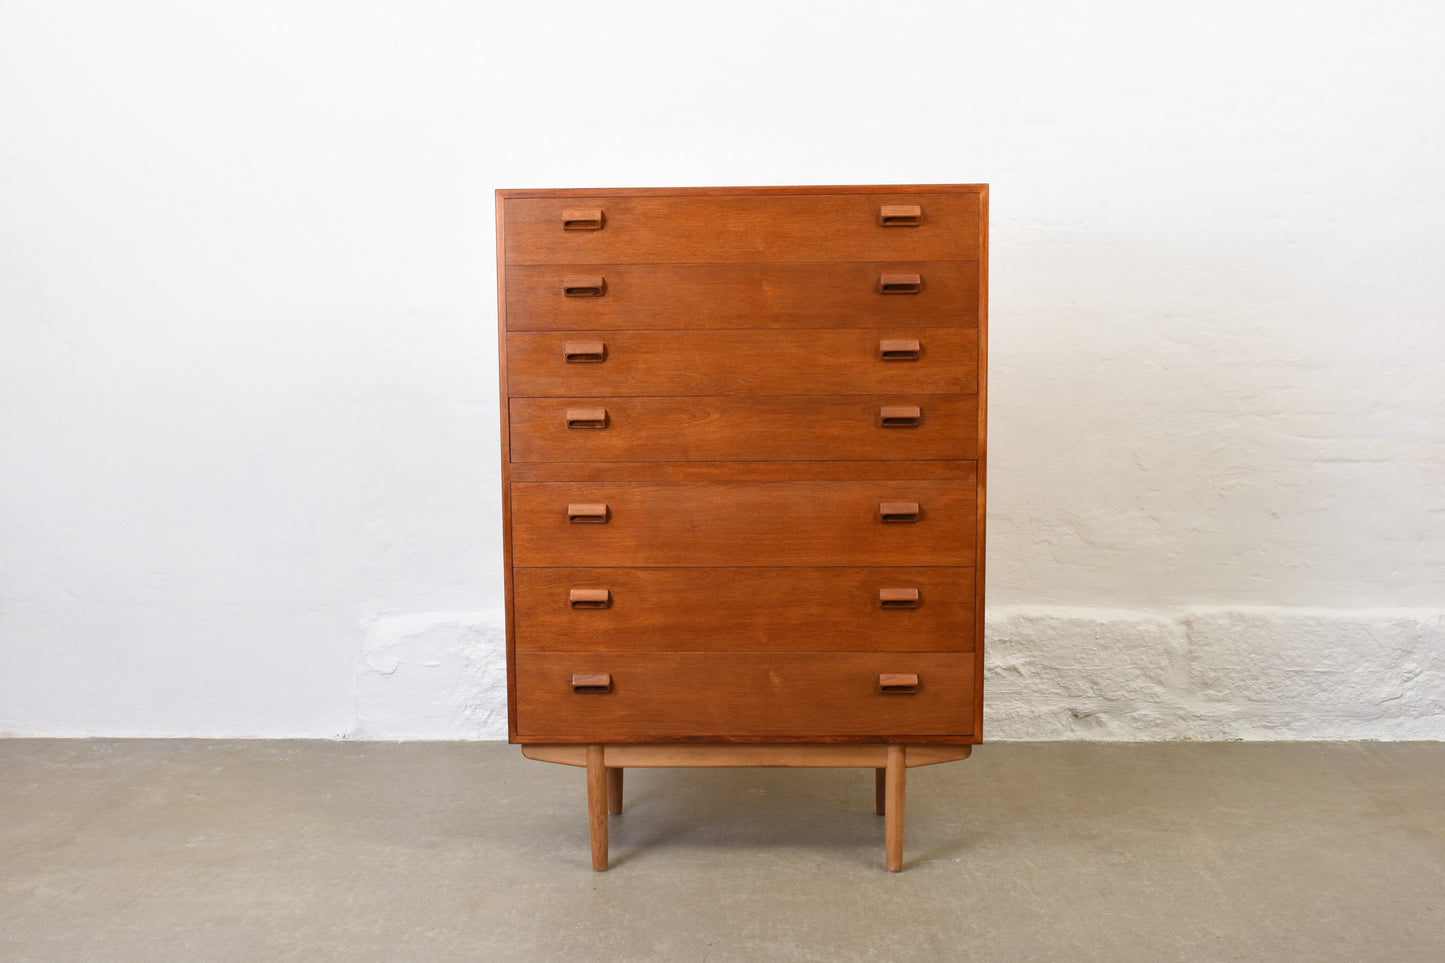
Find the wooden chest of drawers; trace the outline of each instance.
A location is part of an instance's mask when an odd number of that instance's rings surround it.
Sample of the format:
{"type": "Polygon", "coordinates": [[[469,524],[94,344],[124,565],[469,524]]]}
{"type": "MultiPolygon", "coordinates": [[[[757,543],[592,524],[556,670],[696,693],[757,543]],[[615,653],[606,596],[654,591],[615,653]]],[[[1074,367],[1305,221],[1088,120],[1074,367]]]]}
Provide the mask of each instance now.
{"type": "Polygon", "coordinates": [[[901,868],[905,768],[964,758],[981,737],[984,507],[987,187],[894,187],[497,191],[509,737],[530,757],[587,767],[594,868],[607,868],[607,811],[620,812],[623,768],[656,765],[825,765],[875,768],[877,807],[885,815],[888,868],[901,868]]]}

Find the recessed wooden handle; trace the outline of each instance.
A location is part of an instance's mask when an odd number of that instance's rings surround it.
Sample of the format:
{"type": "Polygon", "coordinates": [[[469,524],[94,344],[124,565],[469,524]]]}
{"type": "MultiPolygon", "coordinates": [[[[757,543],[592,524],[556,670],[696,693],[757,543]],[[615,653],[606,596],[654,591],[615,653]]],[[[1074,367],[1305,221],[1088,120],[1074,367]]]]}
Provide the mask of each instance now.
{"type": "Polygon", "coordinates": [[[882,294],[919,294],[923,282],[920,274],[883,274],[878,277],[877,291],[882,294]]]}
{"type": "Polygon", "coordinates": [[[600,363],[606,360],[607,353],[606,344],[601,341],[576,341],[563,343],[563,351],[565,363],[600,363]]]}
{"type": "Polygon", "coordinates": [[[566,426],[569,430],[606,429],[609,423],[608,413],[605,408],[570,408],[565,410],[565,418],[566,426]]]}
{"type": "Polygon", "coordinates": [[[879,593],[879,600],[881,608],[899,609],[906,608],[910,609],[919,607],[920,593],[917,588],[880,588],[879,593]]]}
{"type": "Polygon", "coordinates": [[[891,502],[886,502],[879,505],[880,520],[885,523],[913,523],[918,521],[921,513],[919,503],[891,502]]]}
{"type": "Polygon", "coordinates": [[[921,408],[917,406],[885,406],[880,408],[880,422],[883,427],[917,427],[921,422],[921,408]]]}
{"type": "Polygon", "coordinates": [[[601,297],[606,293],[606,281],[604,276],[565,276],[562,283],[562,292],[565,297],[574,298],[601,297]]]}
{"type": "Polygon", "coordinates": [[[609,673],[578,673],[572,675],[571,680],[573,691],[577,693],[606,693],[611,691],[612,685],[612,678],[609,673]]]}
{"type": "Polygon", "coordinates": [[[883,227],[915,227],[920,225],[923,212],[920,205],[883,205],[879,207],[878,218],[878,224],[883,227]]]}
{"type": "Polygon", "coordinates": [[[600,209],[564,209],[562,213],[562,226],[564,230],[572,231],[589,230],[599,230],[603,228],[605,223],[604,212],[600,209]]]}
{"type": "Polygon", "coordinates": [[[879,359],[886,361],[909,361],[918,360],[921,354],[921,342],[916,339],[885,339],[879,341],[879,359]]]}
{"type": "Polygon", "coordinates": [[[575,588],[570,590],[569,597],[569,604],[572,609],[592,610],[609,608],[611,603],[610,589],[579,589],[575,588]]]}
{"type": "Polygon", "coordinates": [[[575,524],[582,523],[600,524],[608,522],[610,515],[607,503],[573,503],[567,505],[567,515],[570,522],[575,524]]]}
{"type": "Polygon", "coordinates": [[[919,676],[914,673],[881,673],[879,677],[879,689],[885,693],[913,693],[917,691],[919,684],[919,676]]]}

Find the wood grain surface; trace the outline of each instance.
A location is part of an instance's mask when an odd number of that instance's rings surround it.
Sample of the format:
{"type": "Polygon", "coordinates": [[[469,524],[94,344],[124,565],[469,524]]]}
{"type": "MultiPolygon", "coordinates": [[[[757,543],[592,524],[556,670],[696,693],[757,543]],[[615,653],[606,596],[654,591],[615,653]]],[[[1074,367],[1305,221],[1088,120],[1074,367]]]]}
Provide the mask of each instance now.
{"type": "Polygon", "coordinates": [[[904,651],[965,652],[974,649],[974,569],[966,567],[830,567],[596,568],[517,568],[515,574],[518,651],[904,651]],[[911,590],[917,598],[912,608],[885,606],[881,593],[905,595],[911,590]],[[577,604],[574,596],[595,601],[577,604]]]}
{"type": "Polygon", "coordinates": [[[850,565],[923,565],[968,566],[973,565],[976,495],[972,484],[946,481],[906,481],[830,482],[794,481],[786,482],[575,482],[517,483],[512,486],[514,564],[520,567],[583,566],[726,566],[745,560],[754,565],[795,566],[850,565]],[[881,522],[879,505],[910,502],[921,506],[917,523],[881,522]],[[568,505],[605,504],[608,520],[605,524],[579,524],[568,519],[568,505]]]}
{"type": "Polygon", "coordinates": [[[919,225],[911,227],[885,227],[878,224],[880,208],[898,200],[890,194],[838,194],[763,196],[599,196],[592,198],[504,197],[507,265],[569,263],[782,262],[813,261],[978,260],[980,199],[977,193],[918,194],[909,199],[923,207],[919,225]],[[582,208],[602,210],[605,224],[601,230],[563,230],[563,212],[582,208]]]}
{"type": "Polygon", "coordinates": [[[509,268],[506,289],[508,329],[513,331],[653,329],[874,327],[889,321],[915,326],[977,328],[979,267],[975,261],[886,262],[635,264],[595,264],[520,265],[509,268]],[[912,296],[884,296],[875,289],[880,276],[894,273],[916,273],[924,279],[920,293],[912,296]],[[605,294],[597,297],[568,297],[563,290],[567,279],[605,279],[605,294]]]}
{"type": "Polygon", "coordinates": [[[634,739],[680,737],[703,739],[786,736],[798,741],[827,740],[831,737],[909,737],[968,734],[972,729],[973,656],[935,653],[546,653],[517,653],[519,734],[534,740],[573,741],[607,733],[609,737],[634,739]],[[614,682],[609,693],[575,693],[569,681],[578,672],[609,674],[614,682]],[[877,685],[880,674],[915,673],[920,679],[916,693],[883,693],[877,685]]]}
{"type": "Polygon", "coordinates": [[[976,332],[965,329],[899,327],[869,329],[645,331],[514,333],[507,336],[508,380],[512,397],[564,397],[811,394],[830,395],[897,393],[975,394],[978,383],[976,332]],[[918,340],[920,348],[917,360],[882,360],[879,343],[893,340],[918,340]],[[585,363],[568,362],[568,352],[594,346],[601,341],[605,361],[585,363]]]}
{"type": "Polygon", "coordinates": [[[971,395],[844,395],[840,396],[691,396],[599,398],[515,398],[510,401],[512,460],[522,462],[746,461],[964,460],[976,457],[977,398],[971,395]],[[901,423],[916,415],[917,424],[901,423]]]}

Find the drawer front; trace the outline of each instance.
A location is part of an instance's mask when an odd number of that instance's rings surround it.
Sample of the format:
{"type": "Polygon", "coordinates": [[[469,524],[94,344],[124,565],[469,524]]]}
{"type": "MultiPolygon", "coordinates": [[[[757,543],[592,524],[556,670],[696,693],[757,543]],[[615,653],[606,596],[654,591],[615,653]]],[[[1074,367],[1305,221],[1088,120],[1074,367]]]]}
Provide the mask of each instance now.
{"type": "Polygon", "coordinates": [[[981,243],[980,199],[977,193],[907,194],[875,194],[732,196],[626,196],[507,198],[504,202],[506,264],[616,263],[978,260],[981,243]],[[882,207],[916,204],[921,210],[917,225],[884,226],[879,223],[882,207]]]}
{"type": "Polygon", "coordinates": [[[516,649],[520,652],[811,651],[969,652],[974,649],[975,573],[972,568],[920,567],[730,568],[519,568],[514,571],[516,649]]]}
{"type": "Polygon", "coordinates": [[[966,736],[972,733],[974,713],[974,656],[932,653],[517,653],[517,735],[535,741],[609,741],[659,739],[837,738],[841,737],[966,736]],[[880,675],[917,676],[915,691],[882,691],[880,675]]]}
{"type": "Polygon", "coordinates": [[[557,397],[830,394],[978,393],[978,334],[966,329],[899,328],[796,330],[721,330],[513,333],[506,336],[508,389],[512,397],[557,397]]]}
{"type": "Polygon", "coordinates": [[[728,566],[743,560],[757,566],[916,565],[972,566],[977,505],[976,477],[939,481],[636,482],[535,482],[511,484],[513,561],[519,567],[592,566],[728,566]]]}
{"type": "Polygon", "coordinates": [[[801,397],[517,398],[510,401],[511,458],[514,462],[968,460],[977,458],[977,397],[972,395],[848,396],[801,397]]]}
{"type": "Polygon", "coordinates": [[[526,265],[507,270],[506,321],[509,331],[713,328],[820,328],[873,327],[883,323],[901,323],[916,327],[978,328],[979,263],[970,261],[850,263],[596,264],[526,265]],[[891,284],[886,292],[880,281],[897,276],[918,277],[918,292],[908,294],[908,284],[891,284]]]}

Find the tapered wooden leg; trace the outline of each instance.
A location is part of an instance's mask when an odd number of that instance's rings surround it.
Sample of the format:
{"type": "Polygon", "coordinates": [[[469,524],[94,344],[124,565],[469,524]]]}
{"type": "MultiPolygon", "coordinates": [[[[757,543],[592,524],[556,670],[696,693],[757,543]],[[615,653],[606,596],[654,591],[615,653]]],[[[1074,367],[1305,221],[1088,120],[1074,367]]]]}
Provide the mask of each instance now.
{"type": "Polygon", "coordinates": [[[603,763],[603,747],[599,745],[587,745],[586,757],[587,793],[592,862],[595,871],[605,871],[608,867],[608,784],[607,771],[603,763]]]}
{"type": "Polygon", "coordinates": [[[906,775],[905,746],[890,744],[887,749],[885,782],[885,844],[887,869],[891,872],[898,872],[902,870],[903,855],[906,775]]]}
{"type": "Polygon", "coordinates": [[[876,813],[881,815],[885,813],[885,804],[886,768],[877,768],[875,771],[875,809],[876,813]]]}
{"type": "Polygon", "coordinates": [[[624,769],[619,766],[606,769],[607,780],[608,811],[612,814],[620,814],[622,810],[623,788],[623,777],[624,769]]]}

